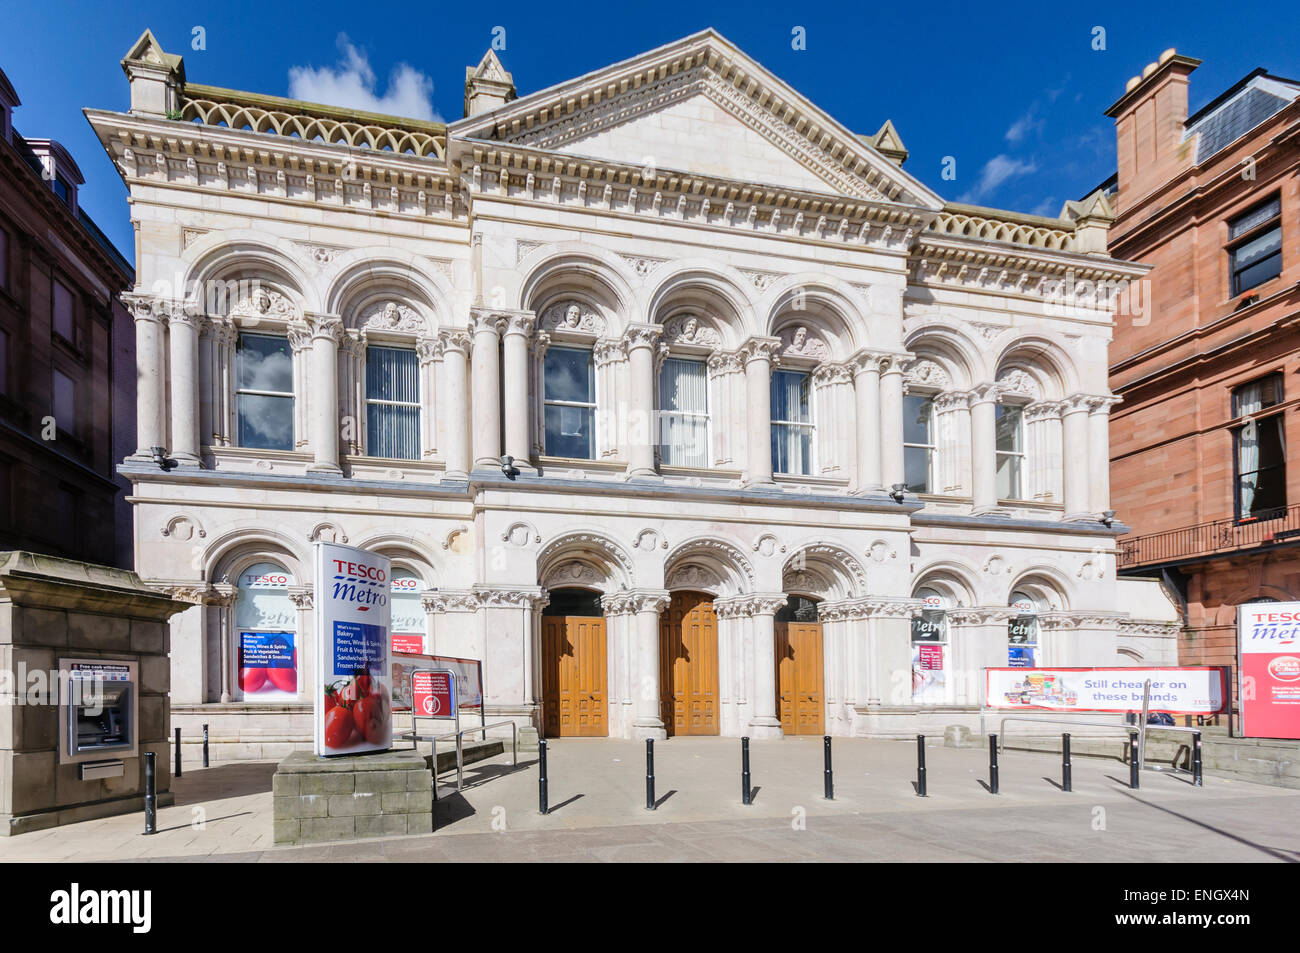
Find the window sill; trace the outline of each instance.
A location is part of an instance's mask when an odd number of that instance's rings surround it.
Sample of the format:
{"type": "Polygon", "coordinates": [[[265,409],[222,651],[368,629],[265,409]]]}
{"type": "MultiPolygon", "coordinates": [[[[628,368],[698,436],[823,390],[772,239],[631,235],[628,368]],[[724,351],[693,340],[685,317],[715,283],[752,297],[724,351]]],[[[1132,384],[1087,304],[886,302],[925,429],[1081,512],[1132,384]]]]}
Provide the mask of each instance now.
{"type": "Polygon", "coordinates": [[[998,499],[998,507],[1038,510],[1046,512],[1064,512],[1064,503],[1050,503],[1032,500],[998,499]]]}
{"type": "Polygon", "coordinates": [[[660,465],[659,470],[660,474],[666,477],[678,477],[717,480],[739,480],[742,476],[742,471],[723,468],[675,466],[667,465],[660,465]]]}
{"type": "Polygon", "coordinates": [[[598,459],[584,458],[567,458],[542,455],[534,458],[539,470],[549,467],[557,469],[578,469],[595,470],[605,472],[616,472],[626,470],[628,465],[627,461],[615,458],[598,459]]]}
{"type": "Polygon", "coordinates": [[[847,478],[841,477],[830,477],[794,474],[773,473],[773,482],[785,484],[806,484],[827,487],[847,488],[849,482],[847,478]]]}

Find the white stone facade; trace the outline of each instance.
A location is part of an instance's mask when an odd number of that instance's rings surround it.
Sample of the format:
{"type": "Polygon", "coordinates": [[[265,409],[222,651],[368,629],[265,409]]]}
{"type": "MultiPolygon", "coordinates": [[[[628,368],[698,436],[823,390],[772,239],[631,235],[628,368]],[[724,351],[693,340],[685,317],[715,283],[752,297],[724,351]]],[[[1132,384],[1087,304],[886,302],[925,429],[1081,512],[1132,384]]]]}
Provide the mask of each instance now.
{"type": "Polygon", "coordinates": [[[554,589],[579,587],[604,593],[608,734],[661,737],[659,618],[674,591],[707,592],[717,615],[718,733],[778,736],[773,622],[790,593],[820,601],[827,734],[906,733],[922,725],[973,723],[982,709],[982,667],[1006,664],[1011,594],[1028,595],[1040,622],[1039,665],[1171,664],[1173,614],[1153,586],[1121,596],[1117,580],[1106,474],[1108,302],[1053,301],[1054,280],[1124,281],[1143,270],[1106,258],[1092,218],[1048,220],[949,205],[710,30],[558,87],[508,101],[509,77],[490,53],[470,80],[473,115],[451,125],[351,122],[310,104],[213,99],[220,90],[185,84],[182,68],[147,34],[128,56],[133,111],[87,113],[130,189],[136,236],[140,450],[122,465],[134,485],[137,572],[198,603],[174,623],[172,705],[177,724],[209,723],[234,754],[265,757],[308,740],[307,693],[271,704],[243,700],[234,663],[240,574],[267,563],[284,571],[302,673],[311,672],[311,541],[325,538],[381,551],[416,580],[428,651],[483,660],[489,715],[542,726],[541,613],[554,589]],[[286,338],[292,373],[292,447],[275,450],[240,446],[236,341],[247,332],[286,338]],[[418,354],[419,458],[368,456],[366,350],[381,345],[418,354]],[[589,460],[548,455],[543,367],[548,348],[592,351],[595,435],[589,460]],[[708,362],[707,466],[668,466],[657,443],[658,375],[666,357],[708,362]],[[775,370],[807,371],[811,385],[811,464],[804,473],[773,473],[770,379],[775,370]],[[950,694],[940,704],[913,701],[910,628],[927,588],[947,605],[950,694]],[[932,463],[925,493],[903,493],[905,396],[932,396],[932,463]],[[1015,498],[999,498],[998,406],[1024,415],[1015,498]]]}

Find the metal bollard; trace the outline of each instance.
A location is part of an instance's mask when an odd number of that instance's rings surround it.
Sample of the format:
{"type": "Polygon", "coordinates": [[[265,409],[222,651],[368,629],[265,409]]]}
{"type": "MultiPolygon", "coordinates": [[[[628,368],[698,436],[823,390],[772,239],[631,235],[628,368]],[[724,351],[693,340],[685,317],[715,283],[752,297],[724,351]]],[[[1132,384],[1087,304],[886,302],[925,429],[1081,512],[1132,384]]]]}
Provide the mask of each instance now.
{"type": "Polygon", "coordinates": [[[204,768],[210,767],[209,756],[209,727],[206,722],[203,726],[203,737],[202,764],[204,768]]]}
{"type": "Polygon", "coordinates": [[[1202,742],[1200,731],[1193,733],[1193,766],[1194,786],[1201,787],[1203,783],[1202,742]]]}
{"type": "Polygon", "coordinates": [[[544,739],[539,741],[539,813],[545,816],[548,812],[548,787],[547,764],[547,743],[544,739]]]}
{"type": "Polygon", "coordinates": [[[145,791],[144,795],[145,817],[145,835],[151,835],[157,833],[156,822],[156,753],[151,751],[145,753],[145,791]]]}
{"type": "Polygon", "coordinates": [[[182,777],[181,733],[181,728],[177,726],[174,730],[175,734],[175,766],[174,777],[178,778],[182,777]]]}
{"type": "Polygon", "coordinates": [[[999,793],[998,735],[992,733],[989,737],[989,783],[990,793],[996,795],[999,793]]]}
{"type": "Polygon", "coordinates": [[[917,738],[917,755],[918,759],[917,778],[917,796],[922,797],[927,797],[926,773],[924,739],[924,735],[918,733],[917,738]]]}
{"type": "Polygon", "coordinates": [[[749,737],[742,737],[742,804],[747,805],[751,805],[751,782],[749,748],[749,737]]]}
{"type": "Polygon", "coordinates": [[[1130,769],[1130,785],[1131,789],[1139,789],[1140,784],[1139,779],[1139,744],[1137,731],[1130,731],[1130,747],[1129,751],[1130,769]]]}
{"type": "Polygon", "coordinates": [[[1072,791],[1072,769],[1070,749],[1070,733],[1063,733],[1062,738],[1063,747],[1062,750],[1062,785],[1063,791],[1068,793],[1072,791]]]}
{"type": "Polygon", "coordinates": [[[834,793],[832,759],[832,746],[830,736],[824,736],[824,799],[829,800],[834,800],[834,793]]]}
{"type": "Polygon", "coordinates": [[[646,810],[656,810],[654,763],[654,742],[653,738],[646,738],[646,810]]]}

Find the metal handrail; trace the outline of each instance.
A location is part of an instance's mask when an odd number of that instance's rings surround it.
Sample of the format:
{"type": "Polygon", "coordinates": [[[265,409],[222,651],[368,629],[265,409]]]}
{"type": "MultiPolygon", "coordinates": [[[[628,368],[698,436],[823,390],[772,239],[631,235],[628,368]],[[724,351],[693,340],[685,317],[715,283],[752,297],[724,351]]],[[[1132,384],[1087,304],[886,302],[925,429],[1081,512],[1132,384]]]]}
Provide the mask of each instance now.
{"type": "Polygon", "coordinates": [[[1120,537],[1117,541],[1117,561],[1120,568],[1176,561],[1182,559],[1273,544],[1300,537],[1300,504],[1263,512],[1259,517],[1247,520],[1221,519],[1145,535],[1120,537]]]}
{"type": "Polygon", "coordinates": [[[456,788],[458,793],[463,790],[463,735],[472,732],[484,732],[486,741],[486,730],[502,726],[510,726],[512,730],[512,767],[518,767],[518,750],[517,746],[518,726],[514,721],[503,721],[495,723],[480,725],[434,736],[416,734],[414,729],[409,733],[403,733],[402,738],[411,738],[413,745],[419,741],[430,741],[432,750],[431,765],[435,793],[436,792],[438,775],[436,743],[440,740],[456,738],[456,749],[457,777],[456,788]]]}

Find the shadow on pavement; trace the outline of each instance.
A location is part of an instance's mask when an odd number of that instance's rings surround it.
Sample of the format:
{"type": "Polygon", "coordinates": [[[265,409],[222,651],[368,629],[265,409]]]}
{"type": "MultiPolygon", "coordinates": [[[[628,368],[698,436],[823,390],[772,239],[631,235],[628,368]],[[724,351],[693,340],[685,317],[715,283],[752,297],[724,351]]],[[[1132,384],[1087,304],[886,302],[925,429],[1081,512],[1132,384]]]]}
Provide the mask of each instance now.
{"type": "Polygon", "coordinates": [[[186,773],[180,778],[172,778],[170,789],[177,805],[270,792],[272,788],[272,778],[277,767],[276,763],[258,762],[231,762],[204,769],[186,769],[186,773]]]}

